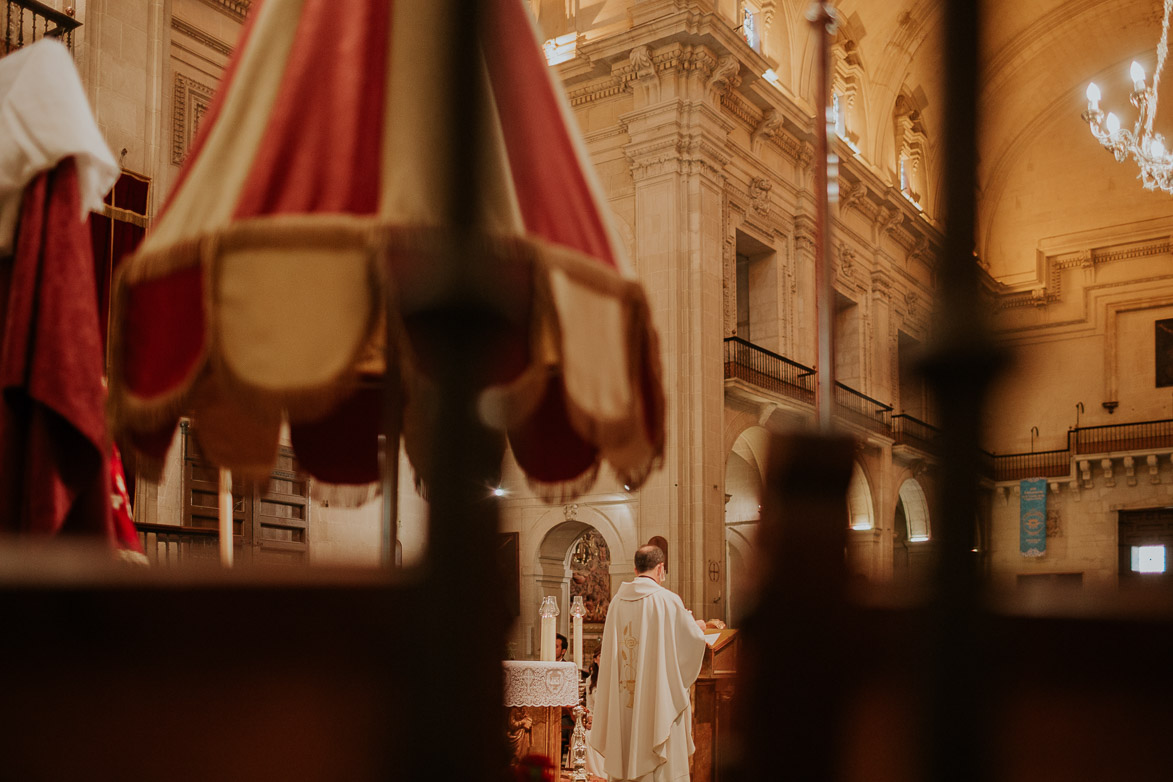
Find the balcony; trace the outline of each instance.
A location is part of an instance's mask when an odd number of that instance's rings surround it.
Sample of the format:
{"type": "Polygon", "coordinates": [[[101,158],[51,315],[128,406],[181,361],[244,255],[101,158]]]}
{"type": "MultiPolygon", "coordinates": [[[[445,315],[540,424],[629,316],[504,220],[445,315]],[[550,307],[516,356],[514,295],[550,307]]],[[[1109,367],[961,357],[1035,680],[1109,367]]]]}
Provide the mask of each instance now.
{"type": "Polygon", "coordinates": [[[994,455],[994,480],[999,481],[1009,481],[1036,478],[1067,477],[1071,472],[1071,452],[1067,449],[1030,453],[994,455]]]}
{"type": "Polygon", "coordinates": [[[1073,428],[1068,431],[1066,448],[1043,452],[995,455],[993,459],[994,464],[993,475],[995,481],[1010,481],[1031,478],[1061,478],[1072,474],[1071,462],[1078,456],[1153,451],[1173,449],[1173,418],[1151,421],[1073,428]]]}
{"type": "Polygon", "coordinates": [[[738,337],[729,337],[724,340],[724,375],[726,379],[740,380],[766,390],[809,404],[814,404],[814,380],[815,370],[760,347],[738,337]]]}
{"type": "Polygon", "coordinates": [[[1069,432],[1069,448],[1076,454],[1095,454],[1122,451],[1132,451],[1156,449],[1173,447],[1173,418],[1144,422],[1076,428],[1069,432]]]}
{"type": "Polygon", "coordinates": [[[912,416],[903,413],[891,416],[893,446],[905,446],[929,453],[935,452],[940,431],[935,427],[912,416]]]}
{"type": "Polygon", "coordinates": [[[892,436],[891,412],[893,407],[865,395],[837,381],[834,389],[835,415],[846,421],[886,436],[892,436]]]}
{"type": "Polygon", "coordinates": [[[82,24],[73,17],[72,6],[66,12],[62,12],[36,0],[5,0],[5,8],[0,12],[5,28],[3,50],[0,55],[5,55],[15,51],[42,38],[59,38],[72,52],[73,40],[73,31],[82,24]]]}
{"type": "Polygon", "coordinates": [[[219,529],[136,522],[139,541],[151,565],[166,567],[180,566],[194,562],[210,562],[214,564],[219,563],[219,529]]]}

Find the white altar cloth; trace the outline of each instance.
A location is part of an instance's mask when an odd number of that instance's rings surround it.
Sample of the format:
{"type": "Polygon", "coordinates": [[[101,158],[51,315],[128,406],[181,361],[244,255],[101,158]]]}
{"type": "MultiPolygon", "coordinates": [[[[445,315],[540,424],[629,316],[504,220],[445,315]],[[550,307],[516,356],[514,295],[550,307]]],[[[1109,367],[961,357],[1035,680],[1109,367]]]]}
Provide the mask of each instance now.
{"type": "Polygon", "coordinates": [[[578,676],[574,662],[504,661],[505,683],[504,706],[575,706],[579,700],[578,676]]]}

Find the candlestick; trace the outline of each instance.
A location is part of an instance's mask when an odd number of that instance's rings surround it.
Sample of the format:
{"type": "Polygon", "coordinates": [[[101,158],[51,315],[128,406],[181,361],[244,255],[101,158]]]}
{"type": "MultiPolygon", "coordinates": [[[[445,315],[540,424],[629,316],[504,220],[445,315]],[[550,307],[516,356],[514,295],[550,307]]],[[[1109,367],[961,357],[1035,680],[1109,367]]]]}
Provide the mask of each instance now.
{"type": "Polygon", "coordinates": [[[543,600],[539,612],[541,618],[540,633],[541,642],[540,651],[540,660],[545,661],[555,661],[555,641],[556,633],[555,624],[559,611],[555,597],[547,595],[543,600]]]}
{"type": "Polygon", "coordinates": [[[583,597],[580,595],[573,597],[570,612],[573,618],[573,639],[574,661],[579,671],[583,669],[583,641],[582,637],[583,629],[583,617],[585,613],[585,607],[583,601],[583,597]]]}

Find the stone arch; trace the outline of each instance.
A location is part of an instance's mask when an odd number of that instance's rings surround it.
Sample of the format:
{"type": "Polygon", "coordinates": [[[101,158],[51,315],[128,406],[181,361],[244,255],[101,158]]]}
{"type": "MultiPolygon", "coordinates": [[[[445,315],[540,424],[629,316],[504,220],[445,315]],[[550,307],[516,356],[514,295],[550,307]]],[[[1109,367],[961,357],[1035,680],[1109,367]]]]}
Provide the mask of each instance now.
{"type": "Polygon", "coordinates": [[[729,449],[726,461],[725,482],[726,503],[725,508],[725,621],[732,626],[740,619],[748,605],[748,584],[745,580],[760,518],[760,510],[766,472],[766,460],[771,432],[759,423],[746,427],[738,434],[729,449]]]}
{"type": "Polygon", "coordinates": [[[915,478],[909,478],[901,483],[898,493],[898,506],[902,506],[904,514],[909,540],[913,542],[922,542],[931,539],[931,528],[929,516],[929,504],[924,489],[915,478]]]}
{"type": "Polygon", "coordinates": [[[858,462],[853,462],[852,474],[847,493],[847,504],[848,526],[856,531],[875,529],[876,521],[871,485],[864,470],[858,462]]]}
{"type": "Polygon", "coordinates": [[[610,575],[612,596],[623,580],[630,578],[633,565],[633,554],[637,547],[635,518],[629,503],[617,503],[598,506],[586,504],[571,504],[549,509],[529,528],[532,534],[522,536],[532,541],[522,552],[522,578],[521,615],[517,631],[523,644],[518,654],[536,654],[534,631],[538,606],[545,595],[555,595],[560,611],[557,622],[558,632],[568,637],[571,569],[570,560],[575,542],[591,527],[601,535],[610,553],[610,575]]]}

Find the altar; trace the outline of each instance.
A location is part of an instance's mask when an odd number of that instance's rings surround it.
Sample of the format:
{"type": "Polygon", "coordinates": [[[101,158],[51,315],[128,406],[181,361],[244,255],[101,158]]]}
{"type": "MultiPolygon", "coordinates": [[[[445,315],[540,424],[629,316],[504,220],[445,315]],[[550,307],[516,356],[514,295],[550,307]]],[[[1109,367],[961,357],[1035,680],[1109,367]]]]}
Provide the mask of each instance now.
{"type": "Polygon", "coordinates": [[[561,723],[562,707],[577,705],[579,698],[579,676],[574,662],[516,661],[503,662],[505,681],[504,704],[506,711],[506,729],[513,763],[530,754],[542,755],[552,760],[555,766],[555,780],[561,777],[561,723]]]}

